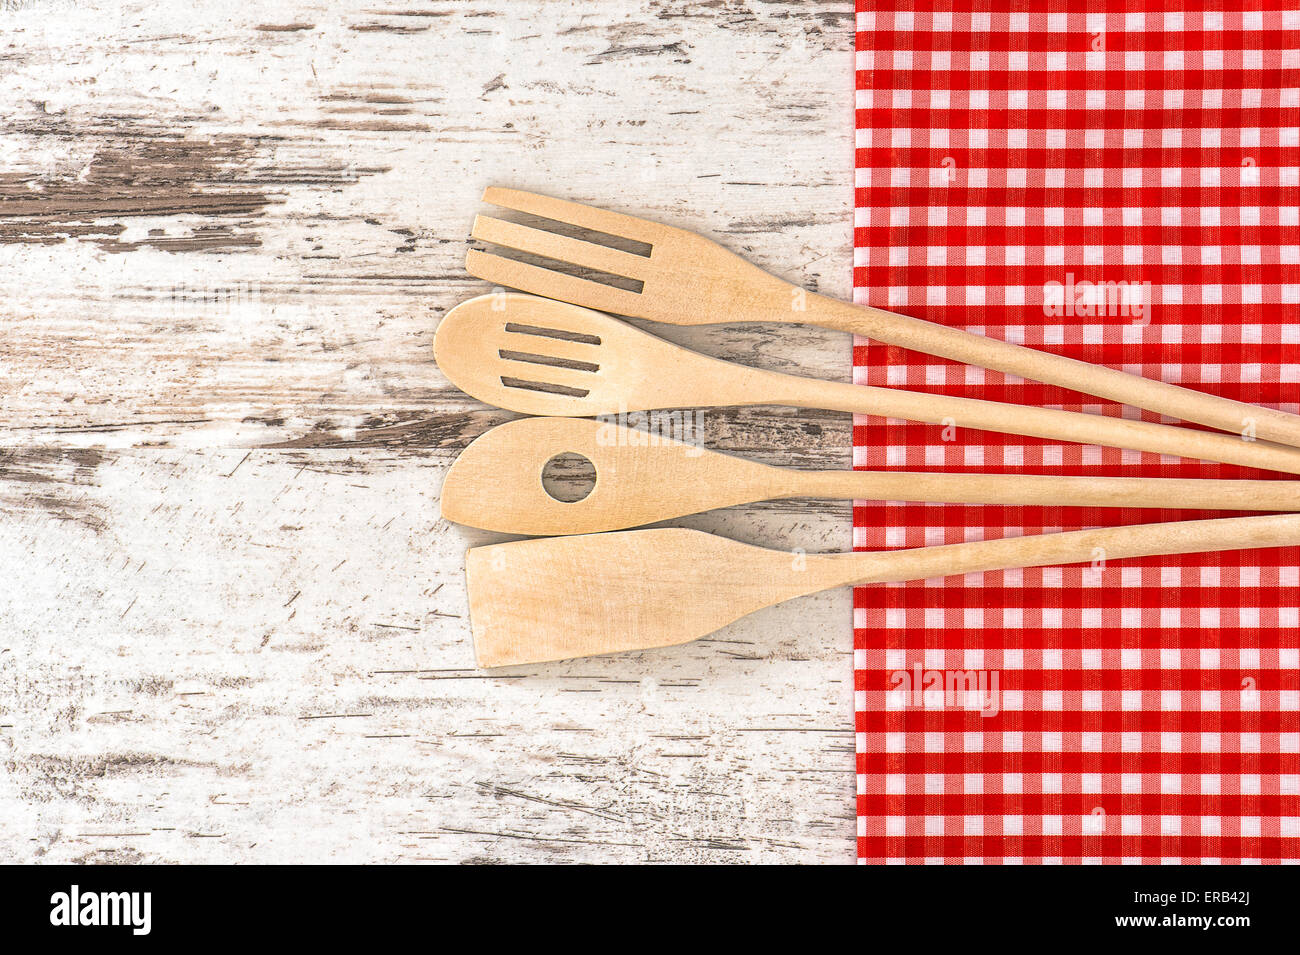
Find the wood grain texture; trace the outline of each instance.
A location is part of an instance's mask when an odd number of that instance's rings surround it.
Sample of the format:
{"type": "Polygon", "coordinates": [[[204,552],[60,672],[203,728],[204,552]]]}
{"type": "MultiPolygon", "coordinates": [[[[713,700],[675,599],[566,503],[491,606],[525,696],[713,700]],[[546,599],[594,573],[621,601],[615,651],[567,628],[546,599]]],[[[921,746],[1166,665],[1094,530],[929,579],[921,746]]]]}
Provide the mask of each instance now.
{"type": "MultiPolygon", "coordinates": [[[[469,226],[489,182],[539,190],[561,180],[574,198],[670,220],[713,236],[781,277],[843,297],[850,283],[852,10],[848,2],[557,2],[330,5],[15,3],[0,4],[0,283],[0,860],[224,862],[385,861],[851,861],[854,830],[850,600],[844,591],[773,607],[687,648],[486,673],[473,668],[462,573],[465,547],[502,538],[442,522],[437,491],[456,450],[506,415],[456,393],[432,364],[433,329],[452,305],[490,288],[463,273],[469,226]]],[[[790,467],[847,467],[849,416],[768,408],[704,414],[707,446],[790,467]]],[[[655,331],[715,356],[818,377],[848,377],[849,341],[833,331],[739,327],[655,331]]],[[[771,547],[846,550],[851,538],[847,503],[789,501],[731,509],[677,521],[771,547]]]]}

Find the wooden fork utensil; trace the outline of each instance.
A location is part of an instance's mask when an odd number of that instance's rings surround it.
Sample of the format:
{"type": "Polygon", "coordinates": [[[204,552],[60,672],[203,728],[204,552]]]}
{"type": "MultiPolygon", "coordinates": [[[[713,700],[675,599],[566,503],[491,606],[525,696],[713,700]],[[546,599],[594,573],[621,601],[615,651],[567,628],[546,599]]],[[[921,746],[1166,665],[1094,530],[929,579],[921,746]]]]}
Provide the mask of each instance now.
{"type": "Polygon", "coordinates": [[[877,309],[846,303],[804,291],[765,272],[702,235],[640,218],[528,192],[492,187],[485,191],[484,202],[547,220],[553,225],[534,227],[488,216],[477,217],[471,234],[482,242],[548,260],[560,268],[532,264],[476,248],[467,253],[466,268],[471,274],[491,282],[599,310],[678,325],[693,325],[748,321],[814,324],[866,336],[881,342],[1070,389],[1233,433],[1300,448],[1300,416],[1255,406],[877,309]],[[576,227],[633,246],[631,251],[562,234],[567,227],[576,227]],[[607,282],[568,274],[574,267],[601,274],[607,282]]]}
{"type": "Polygon", "coordinates": [[[1144,556],[1300,545],[1300,515],[1290,514],[1117,527],[871,553],[804,555],[765,549],[694,530],[670,528],[524,540],[472,548],[467,553],[467,580],[471,623],[478,666],[495,667],[681,644],[702,637],[743,616],[776,603],[829,588],[931,578],[1010,568],[1111,561],[1144,556]]]}
{"type": "Polygon", "coordinates": [[[554,300],[516,293],[484,295],[460,304],[442,319],[435,336],[435,355],[442,372],[462,391],[489,404],[526,414],[582,417],[667,408],[777,404],[880,415],[931,423],[1161,453],[1300,474],[1300,449],[1221,434],[1121,418],[804,378],[726,362],[693,352],[603,313],[554,300]]]}

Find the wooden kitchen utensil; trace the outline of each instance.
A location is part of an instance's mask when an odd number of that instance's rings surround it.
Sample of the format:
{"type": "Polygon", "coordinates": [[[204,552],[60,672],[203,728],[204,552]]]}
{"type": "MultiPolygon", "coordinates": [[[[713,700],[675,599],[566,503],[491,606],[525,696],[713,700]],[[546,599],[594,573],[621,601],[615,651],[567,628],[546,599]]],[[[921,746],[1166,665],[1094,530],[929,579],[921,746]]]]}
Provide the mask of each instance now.
{"type": "Polygon", "coordinates": [[[534,417],[507,422],[478,437],[456,458],[440,493],[442,517],[459,523],[509,534],[534,535],[586,534],[629,528],[712,509],[763,500],[800,497],[1019,505],[1023,504],[1276,511],[1300,510],[1300,482],[1043,476],[1027,475],[794,470],[772,467],[615,423],[576,418],[534,417]],[[595,483],[585,498],[567,503],[552,496],[543,485],[542,474],[549,460],[567,453],[581,455],[595,465],[595,483]]]}
{"type": "Polygon", "coordinates": [[[1300,515],[1246,517],[1108,528],[873,553],[804,555],[765,549],[694,530],[671,528],[524,540],[473,548],[467,552],[467,580],[471,623],[478,666],[494,667],[680,644],[702,637],[753,611],[796,597],[835,587],[931,578],[1000,569],[1115,560],[1142,556],[1300,545],[1300,515]]]}
{"type": "Polygon", "coordinates": [[[604,311],[680,325],[749,321],[813,324],[866,336],[882,342],[1063,387],[1226,431],[1300,447],[1300,416],[1251,405],[869,307],[845,303],[805,291],[767,273],[702,235],[639,218],[523,191],[491,187],[484,193],[484,202],[639,245],[636,253],[492,217],[479,216],[471,234],[484,242],[574,267],[601,273],[629,289],[478,250],[469,250],[465,266],[472,275],[496,283],[604,311]]]}
{"type": "Polygon", "coordinates": [[[536,415],[593,416],[662,408],[778,404],[880,415],[925,422],[1169,454],[1300,474],[1300,449],[1143,421],[804,378],[730,363],[695,353],[600,312],[549,299],[516,293],[498,293],[477,297],[455,307],[441,321],[435,336],[435,356],[442,371],[458,388],[480,400],[510,410],[536,415]]]}

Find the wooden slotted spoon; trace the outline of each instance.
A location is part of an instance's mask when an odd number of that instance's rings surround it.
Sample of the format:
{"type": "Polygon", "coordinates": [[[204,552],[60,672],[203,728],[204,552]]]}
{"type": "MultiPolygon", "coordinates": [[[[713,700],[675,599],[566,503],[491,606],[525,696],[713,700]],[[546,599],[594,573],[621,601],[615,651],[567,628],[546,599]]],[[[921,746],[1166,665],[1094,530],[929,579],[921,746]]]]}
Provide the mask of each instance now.
{"type": "Polygon", "coordinates": [[[481,435],[458,456],[441,490],[441,516],[459,523],[509,534],[532,535],[588,534],[628,528],[717,508],[769,499],[803,497],[1018,505],[1022,504],[1277,511],[1300,510],[1300,482],[1043,476],[1027,475],[793,470],[773,467],[610,422],[576,418],[534,417],[507,422],[481,435]],[[564,502],[548,493],[541,478],[547,462],[564,454],[582,455],[596,467],[595,484],[581,500],[564,502]]]}
{"type": "Polygon", "coordinates": [[[1300,416],[1251,405],[873,308],[845,303],[800,289],[767,273],[702,235],[640,218],[523,191],[490,186],[483,196],[487,203],[637,244],[640,252],[631,252],[488,216],[477,216],[471,234],[478,240],[569,266],[598,272],[629,289],[478,250],[469,250],[465,267],[473,275],[495,283],[605,311],[679,325],[750,321],[814,324],[866,336],[882,342],[1071,389],[1226,431],[1300,448],[1300,416]]]}
{"type": "Polygon", "coordinates": [[[1300,545],[1300,514],[1233,518],[1098,529],[872,553],[823,555],[800,555],[765,549],[694,530],[670,528],[524,540],[473,548],[467,552],[467,586],[477,665],[494,667],[681,644],[702,637],[751,612],[799,596],[844,586],[923,579],[1008,568],[1109,561],[1142,556],[1300,545]]]}
{"type": "Polygon", "coordinates": [[[1168,454],[1300,474],[1300,449],[1142,421],[797,377],[713,359],[658,338],[606,314],[549,299],[516,293],[482,295],[456,306],[442,319],[435,336],[436,362],[450,381],[467,394],[499,407],[528,414],[584,417],[665,408],[777,404],[880,415],[932,423],[1168,454]]]}

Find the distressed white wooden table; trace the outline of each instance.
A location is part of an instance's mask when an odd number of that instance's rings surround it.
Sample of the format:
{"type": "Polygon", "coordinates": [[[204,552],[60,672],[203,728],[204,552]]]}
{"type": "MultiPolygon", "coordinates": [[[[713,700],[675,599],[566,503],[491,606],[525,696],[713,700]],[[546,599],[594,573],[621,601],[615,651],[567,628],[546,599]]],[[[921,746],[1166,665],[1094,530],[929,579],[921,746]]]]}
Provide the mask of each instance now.
{"type": "MultiPolygon", "coordinates": [[[[852,4],[828,2],[459,2],[130,4],[2,0],[0,25],[0,861],[302,862],[309,861],[851,861],[854,826],[850,596],[845,591],[775,607],[686,648],[494,672],[475,671],[465,613],[461,558],[467,545],[493,538],[439,520],[438,485],[457,449],[503,415],[456,393],[432,364],[431,340],[441,314],[486,287],[463,273],[468,227],[486,183],[536,189],[674,221],[715,236],[780,275],[840,296],[850,291],[852,4]]],[[[708,444],[777,464],[847,467],[851,424],[844,415],[755,409],[708,414],[708,444]]],[[[848,377],[849,340],[831,332],[736,327],[656,330],[718,356],[825,377],[848,377]]],[[[852,542],[848,505],[800,502],[737,508],[681,522],[771,546],[842,551],[852,542]]]]}

